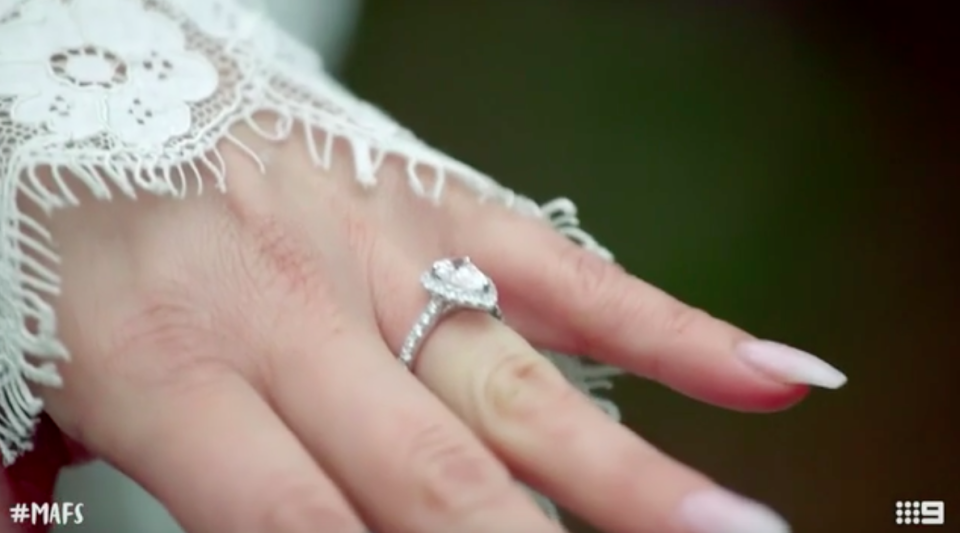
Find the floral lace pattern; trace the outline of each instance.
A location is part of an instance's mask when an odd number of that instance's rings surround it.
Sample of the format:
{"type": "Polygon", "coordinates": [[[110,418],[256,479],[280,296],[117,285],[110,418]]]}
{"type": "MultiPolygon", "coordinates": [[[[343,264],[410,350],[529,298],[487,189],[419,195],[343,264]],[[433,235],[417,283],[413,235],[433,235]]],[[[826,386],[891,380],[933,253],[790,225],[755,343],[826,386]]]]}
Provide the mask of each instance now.
{"type": "Polygon", "coordinates": [[[0,50],[4,50],[0,71],[0,94],[14,97],[10,111],[12,121],[43,129],[53,137],[65,140],[82,139],[108,131],[125,145],[151,148],[190,131],[191,111],[188,103],[200,101],[214,94],[219,76],[212,64],[202,55],[185,49],[185,36],[173,20],[129,2],[75,2],[68,8],[55,0],[28,3],[29,9],[22,10],[20,20],[8,25],[0,35],[0,50]]]}
{"type": "MultiPolygon", "coordinates": [[[[482,200],[503,202],[524,213],[545,218],[575,242],[610,259],[609,253],[578,227],[574,204],[564,199],[540,206],[502,187],[487,176],[427,146],[379,110],[358,99],[322,71],[318,57],[285,34],[255,8],[239,0],[0,0],[0,450],[6,465],[31,448],[31,438],[42,403],[29,389],[28,382],[54,387],[62,385],[56,365],[69,357],[66,349],[57,338],[55,314],[48,301],[59,293],[59,279],[51,237],[40,222],[20,210],[17,201],[23,197],[47,212],[78,203],[71,187],[84,186],[101,200],[119,192],[131,197],[143,192],[177,198],[203,189],[202,172],[213,174],[218,190],[227,187],[227,167],[217,151],[218,142],[230,141],[256,160],[257,156],[230,133],[233,125],[244,124],[266,138],[279,141],[295,134],[304,135],[315,165],[329,166],[335,139],[345,140],[350,147],[357,181],[367,187],[377,184],[379,168],[389,154],[407,160],[407,182],[416,193],[439,201],[447,179],[457,179],[475,190],[482,200]],[[253,114],[266,111],[277,118],[267,127],[253,120],[253,114]],[[37,169],[47,168],[53,179],[40,182],[37,169]]],[[[616,371],[565,355],[546,353],[571,381],[613,417],[618,417],[615,405],[595,395],[616,371]]]]}

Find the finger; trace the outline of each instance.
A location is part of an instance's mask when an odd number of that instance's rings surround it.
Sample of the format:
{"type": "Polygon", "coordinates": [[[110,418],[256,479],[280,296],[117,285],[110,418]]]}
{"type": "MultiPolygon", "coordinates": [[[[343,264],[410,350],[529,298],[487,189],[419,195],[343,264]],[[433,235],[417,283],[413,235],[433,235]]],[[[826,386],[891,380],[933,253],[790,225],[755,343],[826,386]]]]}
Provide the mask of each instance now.
{"type": "Polygon", "coordinates": [[[143,392],[136,402],[116,402],[111,437],[93,444],[105,458],[130,475],[163,503],[186,530],[192,533],[219,533],[227,531],[242,531],[254,533],[314,533],[318,531],[361,533],[367,530],[344,497],[308,453],[253,389],[238,376],[229,376],[209,385],[178,394],[143,392]]]}
{"type": "Polygon", "coordinates": [[[447,320],[423,350],[417,368],[419,378],[458,414],[524,479],[600,529],[612,533],[710,533],[746,531],[786,533],[787,525],[772,512],[721,490],[703,476],[669,458],[611,420],[568,383],[559,371],[509,328],[482,314],[465,312],[447,320]],[[723,502],[721,514],[705,518],[719,499],[723,502]]]}
{"type": "Polygon", "coordinates": [[[403,368],[382,342],[379,331],[371,323],[370,330],[315,328],[311,331],[278,332],[277,339],[288,339],[274,359],[271,373],[278,377],[269,389],[281,415],[348,492],[372,529],[384,533],[498,533],[509,531],[560,533],[559,529],[541,514],[527,495],[514,483],[504,466],[450,412],[403,368]]]}
{"type": "Polygon", "coordinates": [[[659,381],[696,398],[732,408],[748,410],[775,410],[801,400],[810,384],[836,389],[846,381],[842,373],[814,356],[778,344],[757,340],[744,331],[683,303],[564,238],[542,221],[510,215],[486,217],[488,221],[474,232],[475,258],[482,261],[498,285],[513,324],[534,343],[569,353],[581,353],[659,381]]]}

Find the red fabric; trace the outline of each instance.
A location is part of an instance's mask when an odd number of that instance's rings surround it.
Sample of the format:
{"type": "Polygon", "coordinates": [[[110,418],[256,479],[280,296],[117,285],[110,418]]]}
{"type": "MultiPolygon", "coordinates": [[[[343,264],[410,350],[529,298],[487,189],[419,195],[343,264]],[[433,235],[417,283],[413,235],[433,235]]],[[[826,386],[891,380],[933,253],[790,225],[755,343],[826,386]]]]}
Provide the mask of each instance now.
{"type": "Polygon", "coordinates": [[[29,505],[36,503],[51,502],[58,475],[61,468],[70,464],[77,455],[73,447],[66,442],[59,430],[50,418],[44,414],[40,420],[35,438],[35,448],[20,458],[11,466],[3,470],[4,481],[0,486],[0,501],[3,505],[3,516],[0,520],[0,533],[46,533],[50,528],[42,525],[15,525],[10,521],[8,509],[12,504],[23,503],[29,505]]]}

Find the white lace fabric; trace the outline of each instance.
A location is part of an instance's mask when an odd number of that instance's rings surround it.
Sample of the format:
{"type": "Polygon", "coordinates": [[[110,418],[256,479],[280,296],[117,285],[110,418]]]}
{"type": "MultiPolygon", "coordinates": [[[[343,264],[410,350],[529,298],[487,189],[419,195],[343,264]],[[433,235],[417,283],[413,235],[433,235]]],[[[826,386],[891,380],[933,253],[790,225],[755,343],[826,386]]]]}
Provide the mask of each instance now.
{"type": "MultiPolygon", "coordinates": [[[[41,221],[21,210],[18,201],[33,201],[44,213],[77,204],[76,187],[84,187],[101,200],[119,192],[133,198],[142,193],[178,198],[203,191],[202,173],[213,175],[218,190],[227,187],[227,169],[217,147],[227,140],[259,162],[256,154],[230,133],[240,123],[267,139],[280,141],[296,133],[305,137],[314,164],[328,168],[337,138],[349,144],[356,180],[365,187],[376,186],[379,168],[389,154],[406,160],[408,185],[418,194],[440,200],[447,179],[456,179],[475,190],[482,199],[500,201],[530,215],[544,217],[575,242],[611,260],[611,254],[580,229],[573,203],[563,199],[541,206],[502,187],[487,176],[427,146],[373,106],[356,98],[323,71],[318,57],[275,26],[256,6],[237,0],[0,0],[0,448],[5,466],[30,449],[32,435],[43,405],[27,385],[61,386],[57,365],[68,360],[68,349],[58,340],[55,313],[48,302],[58,294],[60,283],[52,239],[41,221]],[[267,128],[253,116],[265,112],[276,118],[267,128]],[[40,169],[46,169],[48,179],[40,180],[40,169]]],[[[574,384],[612,416],[619,417],[615,405],[594,393],[608,386],[616,370],[562,354],[546,353],[574,384]]]]}

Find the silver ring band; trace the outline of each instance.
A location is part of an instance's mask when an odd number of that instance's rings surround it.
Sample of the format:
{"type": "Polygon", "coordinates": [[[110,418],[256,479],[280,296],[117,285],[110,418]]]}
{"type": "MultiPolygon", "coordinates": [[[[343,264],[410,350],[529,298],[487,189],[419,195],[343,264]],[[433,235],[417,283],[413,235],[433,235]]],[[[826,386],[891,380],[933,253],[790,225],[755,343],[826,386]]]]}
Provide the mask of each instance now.
{"type": "Polygon", "coordinates": [[[421,277],[421,284],[432,297],[414,324],[401,347],[398,358],[408,370],[413,371],[416,358],[423,343],[430,332],[446,314],[459,310],[475,310],[489,313],[498,320],[502,320],[502,314],[498,304],[498,297],[496,288],[492,281],[473,264],[468,257],[450,259],[442,259],[436,262],[421,277]]]}

